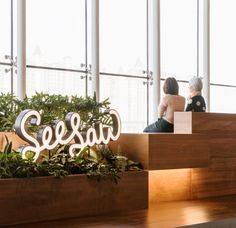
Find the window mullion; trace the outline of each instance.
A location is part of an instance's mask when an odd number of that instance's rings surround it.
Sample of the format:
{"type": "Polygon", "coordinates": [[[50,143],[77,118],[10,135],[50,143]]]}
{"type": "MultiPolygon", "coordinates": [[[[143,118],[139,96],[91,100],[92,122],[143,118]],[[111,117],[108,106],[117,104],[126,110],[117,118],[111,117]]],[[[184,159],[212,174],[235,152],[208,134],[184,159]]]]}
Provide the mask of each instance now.
{"type": "Polygon", "coordinates": [[[24,98],[26,94],[26,0],[18,0],[17,3],[17,95],[19,99],[24,99],[24,98]]]}
{"type": "Polygon", "coordinates": [[[203,81],[204,85],[203,88],[203,92],[205,99],[207,107],[207,110],[210,111],[210,0],[204,0],[203,3],[203,25],[202,23],[203,29],[203,54],[202,58],[203,64],[203,81]]]}
{"type": "Polygon", "coordinates": [[[161,66],[160,63],[160,0],[153,0],[153,4],[149,9],[149,10],[153,10],[152,14],[152,18],[151,18],[153,27],[151,30],[152,30],[152,40],[153,40],[151,49],[148,53],[152,54],[152,60],[153,84],[153,110],[152,119],[155,121],[158,115],[158,107],[160,100],[160,93],[161,95],[160,88],[160,80],[161,82],[160,71],[161,66]]]}
{"type": "Polygon", "coordinates": [[[95,92],[96,92],[97,99],[99,102],[100,96],[100,94],[99,89],[100,91],[99,84],[99,0],[92,0],[92,4],[91,6],[92,14],[91,12],[92,18],[91,17],[92,25],[92,32],[91,36],[92,48],[91,53],[92,51],[92,65],[91,69],[92,79],[92,91],[95,92]]]}

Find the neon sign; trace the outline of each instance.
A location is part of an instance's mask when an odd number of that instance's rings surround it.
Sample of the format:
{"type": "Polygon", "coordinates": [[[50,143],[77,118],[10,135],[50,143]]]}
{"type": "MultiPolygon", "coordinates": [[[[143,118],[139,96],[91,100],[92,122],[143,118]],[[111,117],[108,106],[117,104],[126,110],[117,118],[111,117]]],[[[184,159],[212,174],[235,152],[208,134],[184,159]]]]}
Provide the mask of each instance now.
{"type": "Polygon", "coordinates": [[[46,126],[42,128],[37,132],[35,136],[29,133],[26,128],[26,124],[27,120],[31,119],[30,124],[34,125],[39,126],[41,122],[41,116],[39,112],[34,110],[29,109],[21,112],[16,119],[15,125],[15,129],[18,136],[25,141],[29,143],[29,145],[24,145],[19,148],[18,151],[21,152],[23,158],[26,158],[26,153],[30,151],[35,153],[33,158],[35,162],[40,155],[41,152],[46,149],[50,150],[54,149],[57,145],[65,145],[71,143],[69,147],[69,153],[71,157],[77,156],[82,148],[88,146],[92,146],[96,144],[107,144],[111,140],[116,140],[119,138],[121,131],[121,123],[119,115],[117,111],[111,109],[104,112],[111,116],[113,125],[112,127],[103,125],[102,123],[97,123],[86,131],[79,132],[80,123],[81,119],[79,114],[74,112],[69,112],[65,118],[65,122],[61,120],[54,120],[51,126],[46,126]],[[76,150],[79,149],[79,152],[76,153],[76,150]]]}

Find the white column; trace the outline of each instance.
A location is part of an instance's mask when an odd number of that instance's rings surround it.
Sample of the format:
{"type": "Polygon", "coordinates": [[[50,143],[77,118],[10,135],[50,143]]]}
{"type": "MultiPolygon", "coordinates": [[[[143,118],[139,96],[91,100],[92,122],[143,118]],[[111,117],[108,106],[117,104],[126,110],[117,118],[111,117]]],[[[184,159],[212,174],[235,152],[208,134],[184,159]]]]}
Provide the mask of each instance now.
{"type": "Polygon", "coordinates": [[[161,79],[160,72],[160,68],[161,70],[160,63],[160,0],[153,0],[153,4],[152,21],[153,26],[152,31],[152,40],[153,38],[152,46],[150,52],[153,56],[152,55],[152,59],[153,83],[153,105],[153,120],[156,120],[158,115],[158,106],[160,102],[160,77],[161,79]]]}
{"type": "Polygon", "coordinates": [[[23,99],[25,97],[26,93],[26,0],[18,0],[17,3],[17,95],[19,99],[23,99]]]}
{"type": "Polygon", "coordinates": [[[92,13],[92,36],[91,40],[92,44],[92,67],[91,71],[92,75],[92,90],[96,92],[98,102],[100,100],[99,77],[99,0],[92,0],[92,7],[91,5],[92,13]]]}
{"type": "Polygon", "coordinates": [[[203,59],[202,57],[203,65],[203,95],[205,99],[207,108],[207,111],[210,111],[210,0],[204,0],[203,3],[203,25],[202,23],[203,29],[203,59]]]}

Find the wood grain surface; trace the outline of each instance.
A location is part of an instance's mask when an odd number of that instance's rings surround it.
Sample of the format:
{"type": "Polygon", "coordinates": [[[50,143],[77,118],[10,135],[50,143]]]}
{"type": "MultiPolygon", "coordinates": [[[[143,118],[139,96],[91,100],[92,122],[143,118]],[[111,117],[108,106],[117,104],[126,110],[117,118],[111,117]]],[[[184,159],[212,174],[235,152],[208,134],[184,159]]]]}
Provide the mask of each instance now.
{"type": "Polygon", "coordinates": [[[96,180],[90,180],[86,175],[74,175],[68,176],[63,179],[59,179],[52,177],[44,177],[25,179],[12,179],[0,180],[0,225],[16,224],[33,222],[38,221],[44,221],[77,217],[97,215],[141,209],[148,208],[148,173],[144,171],[124,172],[117,184],[109,180],[104,180],[100,182],[96,180]]]}

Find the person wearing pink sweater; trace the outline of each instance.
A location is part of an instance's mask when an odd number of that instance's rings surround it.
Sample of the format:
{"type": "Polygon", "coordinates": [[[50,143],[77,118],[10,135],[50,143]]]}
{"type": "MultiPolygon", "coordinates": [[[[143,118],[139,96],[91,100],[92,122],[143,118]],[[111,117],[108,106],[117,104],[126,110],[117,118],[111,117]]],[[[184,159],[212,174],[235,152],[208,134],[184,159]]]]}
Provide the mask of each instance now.
{"type": "Polygon", "coordinates": [[[158,108],[158,120],[155,122],[147,126],[143,131],[144,132],[173,132],[174,128],[174,112],[177,111],[184,111],[185,103],[185,99],[184,97],[179,95],[179,87],[177,82],[175,78],[171,77],[170,77],[165,80],[163,87],[163,90],[165,94],[165,95],[162,99],[158,108]]]}

